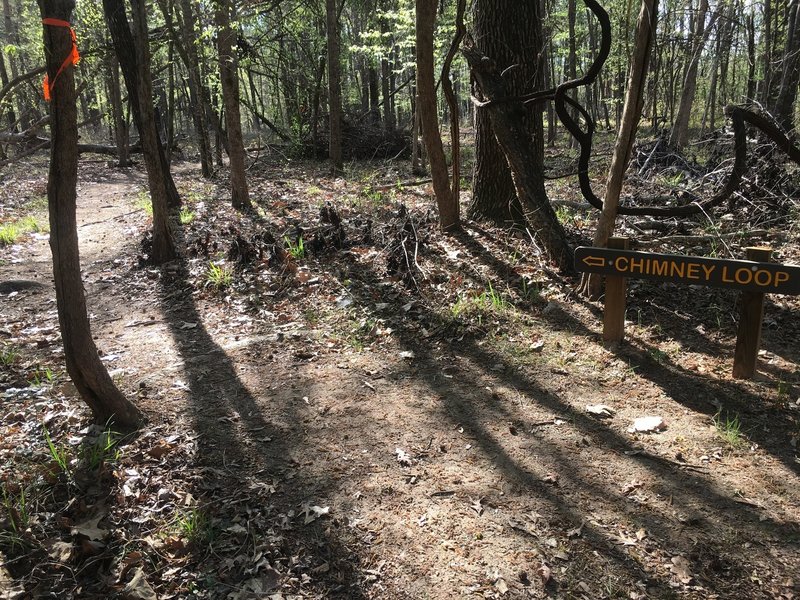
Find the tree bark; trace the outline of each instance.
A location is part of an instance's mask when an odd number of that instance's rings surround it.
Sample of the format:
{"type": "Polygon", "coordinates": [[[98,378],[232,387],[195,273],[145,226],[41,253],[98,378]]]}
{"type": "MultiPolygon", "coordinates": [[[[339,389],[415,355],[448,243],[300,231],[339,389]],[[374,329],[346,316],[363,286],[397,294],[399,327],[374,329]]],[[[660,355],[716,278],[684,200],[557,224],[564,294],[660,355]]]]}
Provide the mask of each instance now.
{"type": "Polygon", "coordinates": [[[250,208],[250,203],[246,177],[245,152],[242,135],[239,96],[238,61],[233,49],[237,33],[231,26],[231,21],[235,19],[235,0],[215,0],[215,20],[219,29],[217,41],[218,45],[220,75],[223,97],[230,164],[230,181],[233,207],[239,209],[250,208]]]}
{"type": "Polygon", "coordinates": [[[327,49],[329,106],[329,155],[334,173],[339,174],[343,172],[342,142],[342,109],[341,86],[341,72],[339,42],[339,33],[337,4],[336,0],[326,0],[327,49]]]}
{"type": "Polygon", "coordinates": [[[416,0],[416,42],[417,58],[416,62],[418,98],[416,107],[419,112],[423,138],[429,158],[433,183],[439,214],[440,225],[443,231],[451,231],[460,228],[459,204],[455,202],[450,188],[446,161],[439,129],[439,122],[436,104],[436,92],[434,78],[434,61],[433,54],[434,31],[437,6],[437,0],[416,0]]]}
{"type": "Polygon", "coordinates": [[[777,99],[773,109],[773,114],[776,120],[788,131],[793,129],[794,106],[800,82],[800,1],[792,0],[789,11],[789,22],[784,53],[782,61],[782,77],[777,99]]]}
{"type": "MultiPolygon", "coordinates": [[[[541,33],[540,3],[535,1],[519,2],[515,0],[475,0],[473,12],[474,39],[479,51],[493,60],[500,72],[509,69],[503,76],[508,96],[515,96],[530,92],[543,80],[536,68],[537,58],[544,48],[541,33]]],[[[475,164],[473,178],[473,198],[468,210],[469,217],[475,219],[487,219],[502,225],[524,222],[524,215],[506,158],[495,137],[488,108],[476,108],[476,121],[475,164]]],[[[537,106],[522,116],[522,125],[533,149],[531,168],[539,173],[543,172],[543,132],[541,108],[537,106]]]]}
{"type": "Polygon", "coordinates": [[[557,265],[562,272],[573,272],[572,251],[567,242],[565,233],[546,195],[542,170],[535,167],[536,155],[542,150],[534,146],[524,122],[524,109],[521,102],[504,102],[510,95],[505,86],[505,82],[494,62],[473,45],[464,45],[462,51],[484,98],[491,103],[487,108],[491,121],[491,126],[511,172],[516,193],[524,210],[524,216],[531,229],[535,240],[542,244],[545,256],[557,265]]]}
{"type": "Polygon", "coordinates": [[[126,167],[130,165],[129,149],[129,136],[128,125],[124,117],[121,91],[120,88],[119,67],[117,59],[113,54],[109,54],[107,58],[109,100],[110,100],[114,133],[117,151],[117,165],[120,167],[126,167]]]}
{"type": "MultiPolygon", "coordinates": [[[[613,153],[602,207],[593,241],[594,247],[605,247],[614,230],[624,175],[630,160],[630,156],[643,107],[645,84],[653,40],[656,32],[658,4],[657,0],[642,0],[641,7],[636,27],[634,53],[629,74],[628,82],[622,117],[613,153]]],[[[600,295],[601,279],[598,275],[584,277],[584,290],[592,299],[600,295]]]]}
{"type": "MultiPolygon", "coordinates": [[[[137,81],[134,88],[128,88],[134,98],[133,103],[139,106],[139,131],[146,167],[153,211],[153,238],[152,261],[157,265],[177,258],[169,215],[170,210],[177,207],[171,206],[171,194],[169,183],[174,186],[165,153],[159,137],[152,97],[152,80],[150,72],[150,55],[145,0],[131,0],[136,73],[137,81]]],[[[122,64],[122,58],[118,52],[122,64]]]]}
{"type": "MultiPolygon", "coordinates": [[[[133,118],[143,146],[151,196],[155,204],[156,198],[164,201],[168,208],[179,208],[181,201],[162,144],[157,132],[152,97],[152,79],[150,74],[149,51],[147,31],[146,16],[141,11],[137,19],[143,29],[134,37],[128,21],[123,0],[103,0],[103,10],[131,103],[133,118]],[[140,64],[143,58],[147,59],[147,64],[140,64]]],[[[143,0],[131,0],[134,14],[144,9],[143,0]]],[[[158,236],[165,234],[163,225],[159,223],[158,236]]],[[[173,243],[169,242],[159,243],[165,250],[173,243]]],[[[175,255],[166,250],[163,256],[175,255]]],[[[157,233],[154,219],[154,240],[157,233]]]]}
{"type": "Polygon", "coordinates": [[[688,132],[692,106],[695,96],[697,84],[697,74],[700,57],[705,40],[705,20],[709,5],[707,0],[699,0],[699,6],[696,17],[696,21],[688,48],[684,73],[684,81],[675,122],[670,137],[670,142],[674,147],[683,148],[688,142],[688,132]]]}
{"type": "MultiPolygon", "coordinates": [[[[100,424],[113,423],[116,428],[135,429],[141,424],[142,414],[116,387],[99,357],[90,329],[81,278],[76,216],[77,152],[77,114],[73,68],[69,66],[55,80],[50,106],[52,142],[48,187],[48,199],[50,226],[50,239],[58,314],[67,370],[81,396],[91,409],[95,421],[100,424]]],[[[53,81],[65,57],[71,53],[72,39],[68,28],[45,25],[44,30],[45,53],[49,78],[53,81]]],[[[74,0],[38,0],[42,18],[53,18],[69,22],[74,6],[74,0]]]]}

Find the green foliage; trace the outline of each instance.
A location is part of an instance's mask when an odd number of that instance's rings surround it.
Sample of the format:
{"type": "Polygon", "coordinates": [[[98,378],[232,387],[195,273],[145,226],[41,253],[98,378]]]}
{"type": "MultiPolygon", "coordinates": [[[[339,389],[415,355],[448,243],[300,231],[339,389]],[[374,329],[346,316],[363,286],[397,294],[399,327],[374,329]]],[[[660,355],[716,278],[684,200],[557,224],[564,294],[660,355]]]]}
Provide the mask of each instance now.
{"type": "Polygon", "coordinates": [[[225,289],[231,285],[233,278],[233,270],[227,265],[210,262],[206,272],[206,281],[207,285],[218,291],[225,289]]]}
{"type": "Polygon", "coordinates": [[[138,194],[136,204],[135,204],[137,208],[144,211],[148,217],[153,218],[153,210],[152,201],[149,192],[146,190],[141,190],[138,194]]]}
{"type": "Polygon", "coordinates": [[[179,214],[179,217],[181,224],[186,225],[190,223],[194,220],[195,216],[195,212],[186,207],[182,207],[179,214]]]}
{"type": "Polygon", "coordinates": [[[732,417],[727,414],[723,420],[720,412],[714,416],[714,422],[718,435],[732,447],[738,448],[744,445],[745,441],[741,429],[741,423],[738,414],[732,417]]]}
{"type": "Polygon", "coordinates": [[[90,443],[86,443],[81,446],[79,457],[81,464],[90,471],[94,471],[104,464],[117,461],[120,455],[120,451],[117,447],[117,441],[118,433],[106,428],[95,440],[90,443]]]}
{"type": "Polygon", "coordinates": [[[9,366],[15,362],[19,356],[19,352],[14,347],[9,344],[3,344],[2,348],[0,348],[0,364],[5,366],[9,366]]]}
{"type": "Polygon", "coordinates": [[[57,377],[53,371],[48,367],[37,367],[33,372],[29,380],[30,385],[37,387],[41,387],[46,385],[50,385],[54,383],[57,377]]]}
{"type": "Polygon", "coordinates": [[[178,533],[190,543],[197,544],[207,543],[213,540],[216,535],[216,533],[210,519],[200,508],[195,508],[188,511],[183,512],[178,515],[175,524],[178,533]]]}
{"type": "Polygon", "coordinates": [[[68,448],[56,446],[51,437],[47,428],[44,428],[43,433],[53,464],[57,466],[60,472],[68,476],[72,475],[71,474],[69,452],[68,448]]]}
{"type": "Polygon", "coordinates": [[[22,232],[16,223],[6,223],[0,226],[0,246],[7,246],[15,244],[22,233],[22,232]]]}
{"type": "Polygon", "coordinates": [[[306,254],[306,250],[302,236],[298,238],[296,242],[294,242],[287,236],[285,236],[284,239],[289,255],[293,257],[296,261],[305,258],[306,254]]]}

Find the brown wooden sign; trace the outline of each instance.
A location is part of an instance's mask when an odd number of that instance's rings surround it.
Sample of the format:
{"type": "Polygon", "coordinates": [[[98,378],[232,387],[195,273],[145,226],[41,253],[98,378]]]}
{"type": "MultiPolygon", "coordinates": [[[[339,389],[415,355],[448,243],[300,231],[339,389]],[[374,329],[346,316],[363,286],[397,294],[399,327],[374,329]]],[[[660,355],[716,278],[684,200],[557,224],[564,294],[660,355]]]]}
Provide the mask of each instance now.
{"type": "Polygon", "coordinates": [[[684,284],[729,288],[763,293],[800,295],[800,267],[769,263],[678,255],[660,254],[603,248],[579,247],[575,251],[575,267],[578,271],[630,278],[645,278],[684,284]]]}

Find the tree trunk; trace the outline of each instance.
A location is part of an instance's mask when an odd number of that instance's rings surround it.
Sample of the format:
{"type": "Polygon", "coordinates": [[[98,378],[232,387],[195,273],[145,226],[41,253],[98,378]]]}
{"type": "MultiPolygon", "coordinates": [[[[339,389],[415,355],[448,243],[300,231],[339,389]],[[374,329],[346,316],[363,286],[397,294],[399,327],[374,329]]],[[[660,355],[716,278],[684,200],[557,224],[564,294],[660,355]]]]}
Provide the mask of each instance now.
{"type": "Polygon", "coordinates": [[[339,42],[339,31],[337,7],[337,0],[326,0],[326,8],[328,77],[329,105],[329,155],[334,173],[339,174],[343,172],[342,144],[342,109],[341,86],[341,72],[339,42]]]}
{"type": "MultiPolygon", "coordinates": [[[[3,89],[8,88],[10,81],[7,69],[6,69],[4,52],[0,48],[0,83],[3,89]]],[[[9,100],[7,108],[7,121],[10,129],[13,130],[16,126],[16,115],[14,109],[13,103],[9,100]]]]}
{"type": "MultiPolygon", "coordinates": [[[[614,230],[624,175],[629,163],[633,145],[644,102],[644,90],[653,40],[656,32],[658,4],[657,0],[642,0],[635,35],[634,53],[629,75],[622,117],[612,157],[603,204],[593,241],[594,247],[605,247],[614,230]]],[[[600,296],[601,279],[598,275],[584,276],[584,290],[592,299],[600,296]]]]}
{"type": "MultiPolygon", "coordinates": [[[[475,0],[473,9],[474,37],[479,51],[490,58],[501,72],[508,69],[504,76],[507,95],[514,96],[533,91],[533,85],[540,80],[536,72],[536,58],[543,49],[539,3],[534,1],[519,2],[515,0],[475,0]]],[[[486,219],[505,225],[524,222],[524,215],[506,158],[495,137],[488,108],[476,108],[476,137],[475,164],[473,176],[473,197],[467,214],[474,219],[486,219]]],[[[543,170],[543,133],[541,107],[536,107],[522,116],[524,131],[533,148],[531,169],[541,174],[543,170]]]]}
{"type": "Polygon", "coordinates": [[[213,159],[208,129],[208,117],[203,99],[202,84],[202,78],[200,72],[200,62],[195,41],[197,37],[194,14],[189,0],[180,0],[180,17],[181,39],[177,47],[189,77],[188,84],[190,109],[196,134],[201,163],[201,171],[204,178],[211,178],[213,174],[213,159]]]}
{"type": "Polygon", "coordinates": [[[782,77],[777,99],[773,109],[773,114],[776,120],[788,131],[793,129],[794,106],[800,82],[800,1],[792,0],[790,7],[789,18],[785,49],[782,61],[782,77]]]}
{"type": "Polygon", "coordinates": [[[549,202],[545,190],[542,170],[534,168],[537,153],[541,157],[541,147],[535,147],[523,124],[524,110],[522,102],[499,102],[511,95],[505,88],[505,80],[494,62],[473,45],[465,45],[462,50],[481,92],[480,96],[491,103],[487,108],[491,119],[491,125],[512,174],[516,194],[524,210],[524,215],[535,241],[541,243],[544,254],[564,272],[573,272],[572,251],[567,242],[565,233],[549,202]]]}
{"type": "Polygon", "coordinates": [[[459,204],[454,201],[449,184],[446,160],[439,129],[434,76],[434,31],[437,6],[437,0],[416,0],[416,42],[417,58],[416,62],[418,98],[417,103],[422,131],[422,135],[430,162],[433,185],[439,212],[440,225],[443,231],[457,230],[460,226],[459,204]]]}
{"type": "Polygon", "coordinates": [[[129,134],[128,125],[125,119],[124,114],[120,87],[119,68],[118,62],[116,58],[113,54],[109,54],[107,61],[109,98],[111,106],[114,134],[117,149],[118,167],[126,167],[130,165],[129,148],[129,134]]]}
{"type": "MultiPolygon", "coordinates": [[[[162,202],[169,208],[176,208],[180,206],[180,197],[171,174],[165,152],[158,136],[153,106],[148,44],[138,43],[142,40],[147,41],[147,26],[144,14],[140,12],[137,20],[143,29],[133,36],[128,22],[123,0],[103,0],[103,9],[126,86],[130,100],[135,124],[141,139],[150,188],[150,193],[155,207],[156,201],[162,202]],[[143,59],[148,61],[141,65],[143,59]]],[[[172,240],[163,239],[167,232],[166,227],[160,220],[157,226],[154,213],[154,239],[159,238],[159,252],[163,249],[164,261],[175,257],[174,246],[171,252],[172,240]]],[[[132,7],[143,9],[140,3],[144,0],[132,0],[132,7]]]]}
{"type": "MultiPolygon", "coordinates": [[[[154,263],[161,264],[178,257],[174,244],[169,215],[171,209],[178,208],[170,205],[170,195],[165,175],[170,173],[167,156],[161,144],[153,101],[152,82],[150,71],[150,58],[148,28],[146,14],[145,0],[131,0],[132,15],[138,83],[136,87],[140,112],[140,138],[147,170],[153,213],[153,244],[152,259],[154,263]]],[[[168,181],[172,181],[171,174],[168,181]]]]}
{"type": "MultiPolygon", "coordinates": [[[[77,115],[73,67],[67,67],[55,78],[64,59],[72,50],[72,38],[67,27],[45,25],[43,31],[48,74],[54,85],[50,110],[52,137],[51,156],[48,183],[48,200],[50,224],[50,244],[53,257],[53,267],[58,313],[67,370],[80,395],[89,406],[97,423],[105,425],[111,423],[121,429],[136,429],[142,421],[142,414],[116,387],[99,357],[90,329],[81,277],[76,217],[77,151],[77,115]]],[[[42,18],[53,18],[69,22],[74,5],[74,0],[38,0],[42,18]]]]}
{"type": "Polygon", "coordinates": [[[676,117],[670,137],[670,143],[677,148],[683,148],[688,142],[688,132],[692,106],[695,96],[697,84],[697,74],[700,57],[705,40],[705,20],[708,9],[708,0],[699,0],[699,6],[696,17],[696,21],[688,48],[684,73],[683,87],[676,117]]]}
{"type": "Polygon", "coordinates": [[[224,106],[228,145],[232,202],[233,207],[239,209],[250,208],[250,202],[245,172],[246,168],[245,152],[241,127],[239,94],[238,61],[233,50],[237,32],[231,27],[231,20],[235,21],[235,0],[215,0],[215,21],[219,30],[217,39],[219,58],[220,77],[224,106]]]}
{"type": "Polygon", "coordinates": [[[763,73],[763,78],[761,82],[760,99],[762,104],[766,106],[771,106],[770,96],[772,73],[772,57],[771,53],[772,43],[772,32],[773,6],[771,0],[764,0],[763,19],[763,52],[761,58],[763,73]]]}

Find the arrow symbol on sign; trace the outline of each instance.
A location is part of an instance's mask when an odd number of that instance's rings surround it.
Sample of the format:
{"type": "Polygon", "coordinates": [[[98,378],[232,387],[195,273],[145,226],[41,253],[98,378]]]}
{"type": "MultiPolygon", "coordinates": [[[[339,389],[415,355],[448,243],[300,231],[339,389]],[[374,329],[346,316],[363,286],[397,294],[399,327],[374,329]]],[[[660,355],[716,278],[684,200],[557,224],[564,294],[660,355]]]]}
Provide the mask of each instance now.
{"type": "Polygon", "coordinates": [[[601,267],[605,265],[605,260],[601,257],[590,256],[586,256],[588,257],[583,258],[583,262],[588,266],[601,267]]]}

